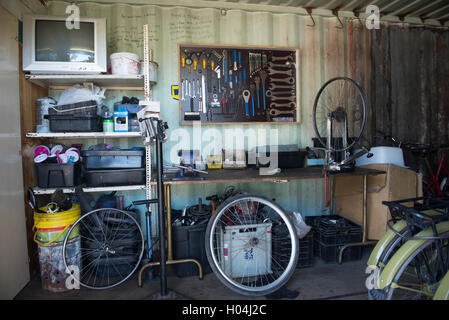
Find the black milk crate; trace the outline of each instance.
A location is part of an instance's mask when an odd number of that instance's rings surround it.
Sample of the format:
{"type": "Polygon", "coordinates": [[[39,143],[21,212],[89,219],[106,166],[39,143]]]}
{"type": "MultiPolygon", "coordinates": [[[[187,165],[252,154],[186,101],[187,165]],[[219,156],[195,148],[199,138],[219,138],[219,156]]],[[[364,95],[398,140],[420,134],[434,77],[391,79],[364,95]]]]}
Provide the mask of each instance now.
{"type": "Polygon", "coordinates": [[[297,268],[304,268],[311,267],[313,264],[313,247],[314,243],[313,238],[313,230],[310,230],[307,234],[306,236],[301,239],[298,240],[299,244],[299,255],[297,264],[297,268]]]}
{"type": "MultiPolygon", "coordinates": [[[[314,255],[320,258],[326,262],[337,262],[341,248],[347,244],[361,242],[362,238],[362,232],[360,226],[338,215],[328,215],[324,216],[306,217],[306,223],[313,228],[314,240],[314,255]]],[[[348,247],[343,254],[343,261],[349,261],[361,259],[362,251],[360,246],[348,247]]]]}

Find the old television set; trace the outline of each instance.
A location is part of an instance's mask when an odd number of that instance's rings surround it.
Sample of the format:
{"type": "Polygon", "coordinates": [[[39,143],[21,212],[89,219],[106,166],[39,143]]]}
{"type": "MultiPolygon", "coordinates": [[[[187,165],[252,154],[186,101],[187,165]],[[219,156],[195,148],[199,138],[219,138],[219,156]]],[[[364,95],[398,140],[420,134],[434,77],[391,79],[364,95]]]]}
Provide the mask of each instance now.
{"type": "Polygon", "coordinates": [[[29,15],[25,15],[23,19],[23,70],[36,74],[98,74],[107,72],[106,23],[106,19],[102,18],[93,18],[81,17],[78,25],[70,21],[66,22],[68,16],[29,15]]]}

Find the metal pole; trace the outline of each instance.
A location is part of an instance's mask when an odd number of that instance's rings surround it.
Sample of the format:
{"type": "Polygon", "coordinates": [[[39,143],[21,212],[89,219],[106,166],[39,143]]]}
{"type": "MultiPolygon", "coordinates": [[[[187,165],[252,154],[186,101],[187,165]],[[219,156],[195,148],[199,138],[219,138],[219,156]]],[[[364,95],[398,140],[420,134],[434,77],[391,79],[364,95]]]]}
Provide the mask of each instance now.
{"type": "Polygon", "coordinates": [[[162,143],[158,138],[156,151],[157,153],[157,163],[158,173],[157,171],[158,179],[158,187],[157,185],[158,193],[158,203],[159,225],[160,259],[160,274],[161,278],[160,282],[161,288],[161,295],[166,297],[167,293],[166,265],[166,262],[165,233],[165,228],[164,197],[164,193],[162,176],[163,170],[162,144],[162,143]]]}
{"type": "Polygon", "coordinates": [[[367,175],[363,175],[363,231],[362,242],[365,243],[367,239],[367,234],[366,236],[367,230],[366,231],[367,227],[367,175]]]}

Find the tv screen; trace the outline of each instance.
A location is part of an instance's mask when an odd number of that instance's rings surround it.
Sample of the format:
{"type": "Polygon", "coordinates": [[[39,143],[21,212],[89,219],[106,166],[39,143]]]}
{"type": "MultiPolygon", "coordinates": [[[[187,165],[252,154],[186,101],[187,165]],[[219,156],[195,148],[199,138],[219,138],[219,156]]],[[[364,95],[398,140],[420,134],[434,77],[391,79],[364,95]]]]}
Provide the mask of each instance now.
{"type": "Polygon", "coordinates": [[[72,62],[95,63],[95,24],[92,22],[80,22],[80,29],[68,29],[65,24],[65,21],[45,20],[36,20],[35,24],[35,60],[41,62],[72,62]]]}

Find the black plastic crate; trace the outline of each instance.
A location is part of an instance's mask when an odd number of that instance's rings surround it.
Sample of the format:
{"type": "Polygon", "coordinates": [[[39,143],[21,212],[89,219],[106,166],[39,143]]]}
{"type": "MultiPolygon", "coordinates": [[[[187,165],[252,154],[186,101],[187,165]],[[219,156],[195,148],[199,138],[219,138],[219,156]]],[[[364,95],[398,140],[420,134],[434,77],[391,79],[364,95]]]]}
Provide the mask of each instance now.
{"type": "Polygon", "coordinates": [[[98,132],[102,131],[102,125],[101,118],[96,115],[84,115],[80,116],[68,115],[61,115],[46,115],[45,117],[50,120],[50,132],[98,132]]]}
{"type": "MultiPolygon", "coordinates": [[[[180,259],[195,259],[202,265],[203,274],[207,274],[212,272],[212,270],[207,259],[205,248],[205,240],[207,223],[197,224],[199,225],[187,226],[172,226],[173,255],[175,260],[180,259]]],[[[177,276],[180,277],[195,276],[199,274],[198,266],[194,263],[190,263],[174,264],[173,267],[177,276]]]]}
{"type": "Polygon", "coordinates": [[[299,240],[299,255],[297,264],[297,268],[304,268],[311,267],[313,264],[313,247],[314,243],[313,238],[313,232],[311,229],[304,238],[300,239],[299,240]]]}
{"type": "Polygon", "coordinates": [[[81,152],[83,158],[83,162],[86,169],[111,169],[134,168],[143,168],[145,161],[145,155],[144,151],[140,150],[112,150],[100,151],[90,150],[86,150],[81,152]]]}
{"type": "MultiPolygon", "coordinates": [[[[324,216],[316,216],[306,217],[306,223],[312,227],[314,240],[313,251],[315,256],[320,258],[326,262],[337,262],[340,250],[345,244],[361,242],[362,238],[362,232],[360,226],[338,215],[328,215],[324,216]]],[[[343,254],[343,261],[349,261],[361,259],[362,252],[361,247],[348,247],[343,254]]]]}
{"type": "MultiPolygon", "coordinates": [[[[316,256],[318,257],[326,263],[334,263],[338,262],[340,252],[344,245],[326,245],[319,241],[315,241],[314,246],[316,249],[316,256]]],[[[342,258],[342,261],[351,261],[360,260],[362,255],[362,246],[355,246],[353,247],[349,247],[344,250],[342,258]]]]}
{"type": "Polygon", "coordinates": [[[79,181],[80,171],[79,164],[77,163],[64,164],[54,163],[35,163],[37,175],[38,186],[42,188],[67,187],[73,187],[77,185],[79,181]]]}
{"type": "Polygon", "coordinates": [[[141,185],[145,184],[145,168],[140,169],[133,169],[113,170],[115,169],[107,170],[86,170],[84,173],[84,179],[87,187],[93,187],[119,186],[134,185],[141,185]]]}
{"type": "Polygon", "coordinates": [[[56,115],[87,116],[96,116],[98,107],[97,103],[94,99],[89,101],[85,101],[71,104],[59,105],[50,106],[48,112],[49,115],[56,115]]]}

